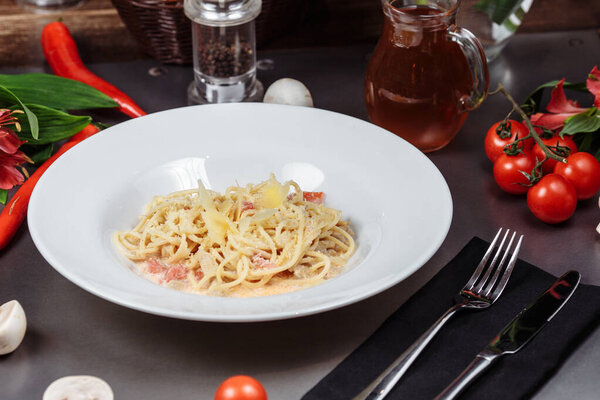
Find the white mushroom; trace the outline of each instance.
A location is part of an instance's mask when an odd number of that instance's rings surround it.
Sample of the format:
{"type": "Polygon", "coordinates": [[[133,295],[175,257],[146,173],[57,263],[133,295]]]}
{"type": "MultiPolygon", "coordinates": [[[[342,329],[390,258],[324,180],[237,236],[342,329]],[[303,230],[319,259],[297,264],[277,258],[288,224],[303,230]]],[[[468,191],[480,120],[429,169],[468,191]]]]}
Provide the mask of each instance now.
{"type": "MultiPolygon", "coordinates": [[[[599,223],[596,229],[599,234],[600,234],[600,225],[599,223]]],[[[600,196],[599,198],[599,208],[600,206],[600,196]]]]}
{"type": "Polygon", "coordinates": [[[11,353],[20,345],[24,337],[27,323],[25,313],[22,307],[18,301],[12,300],[0,306],[0,355],[11,353]]]}
{"type": "Polygon", "coordinates": [[[78,375],[80,376],[67,376],[56,380],[48,386],[43,395],[43,400],[114,400],[114,395],[110,386],[102,379],[92,376],[78,375]]]}
{"type": "Polygon", "coordinates": [[[282,78],[270,85],[265,94],[263,101],[266,103],[272,103],[302,106],[313,107],[313,99],[307,87],[301,82],[297,80],[289,78],[282,78]]]}

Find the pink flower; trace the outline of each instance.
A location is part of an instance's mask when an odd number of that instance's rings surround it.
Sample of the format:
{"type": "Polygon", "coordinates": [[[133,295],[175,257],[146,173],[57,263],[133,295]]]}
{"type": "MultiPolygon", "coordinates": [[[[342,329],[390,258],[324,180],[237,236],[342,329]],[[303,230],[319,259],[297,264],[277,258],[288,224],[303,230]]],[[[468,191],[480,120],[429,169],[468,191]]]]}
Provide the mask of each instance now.
{"type": "Polygon", "coordinates": [[[550,100],[546,108],[551,114],[547,113],[537,113],[532,115],[530,119],[533,125],[539,125],[551,130],[556,130],[560,128],[564,125],[564,121],[569,117],[577,114],[586,110],[585,108],[581,108],[576,101],[566,99],[563,86],[565,80],[564,78],[560,80],[552,91],[550,100]]]}
{"type": "Polygon", "coordinates": [[[21,129],[17,119],[14,115],[15,111],[4,109],[0,109],[0,189],[8,190],[19,184],[23,183],[24,179],[23,173],[27,174],[21,164],[25,162],[32,162],[23,152],[18,150],[19,146],[25,142],[20,140],[17,136],[11,129],[6,126],[11,125],[15,125],[17,129],[21,129]]]}
{"type": "Polygon", "coordinates": [[[559,81],[553,90],[551,94],[551,98],[546,108],[549,112],[558,114],[563,113],[570,113],[574,114],[582,112],[586,110],[585,108],[581,108],[577,102],[573,100],[568,100],[565,95],[564,91],[563,86],[565,80],[564,78],[559,81]]]}
{"type": "MultiPolygon", "coordinates": [[[[539,113],[533,114],[530,118],[533,125],[542,126],[551,130],[557,130],[562,128],[566,119],[572,116],[587,110],[587,108],[581,108],[576,101],[567,99],[564,92],[563,85],[565,80],[563,77],[556,85],[551,94],[551,99],[545,109],[550,113],[539,113]]],[[[600,107],[600,71],[595,65],[586,81],[586,86],[589,92],[595,96],[594,106],[600,107]]]]}
{"type": "Polygon", "coordinates": [[[590,73],[586,82],[586,86],[589,92],[595,96],[594,106],[600,108],[600,71],[596,65],[590,73]]]}

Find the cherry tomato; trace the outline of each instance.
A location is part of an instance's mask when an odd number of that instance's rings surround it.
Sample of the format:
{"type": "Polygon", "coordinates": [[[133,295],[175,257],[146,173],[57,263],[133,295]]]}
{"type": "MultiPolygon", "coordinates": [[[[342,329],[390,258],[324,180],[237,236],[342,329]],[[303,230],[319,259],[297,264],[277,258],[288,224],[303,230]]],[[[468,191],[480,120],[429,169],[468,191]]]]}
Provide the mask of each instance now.
{"type": "Polygon", "coordinates": [[[588,153],[584,152],[579,152],[567,157],[567,163],[557,163],[553,172],[566,178],[574,187],[579,200],[592,198],[600,189],[600,163],[595,157],[588,153]]]}
{"type": "Polygon", "coordinates": [[[530,182],[527,178],[521,171],[530,174],[535,165],[535,161],[531,154],[519,154],[514,156],[510,156],[506,154],[502,154],[495,162],[493,168],[493,172],[495,180],[502,190],[512,194],[523,194],[527,192],[529,188],[528,186],[530,182]]]}
{"type": "MultiPolygon", "coordinates": [[[[566,146],[571,150],[570,153],[571,154],[577,153],[578,149],[575,143],[571,137],[566,135],[562,139],[558,134],[548,139],[542,139],[542,140],[546,146],[566,146]]],[[[548,159],[543,163],[542,168],[542,173],[547,174],[553,172],[555,167],[558,162],[556,160],[548,159]]],[[[544,153],[540,146],[536,143],[533,148],[533,153],[535,158],[540,161],[544,159],[544,153]]]]}
{"type": "Polygon", "coordinates": [[[544,222],[551,224],[559,223],[565,221],[570,218],[576,209],[577,197],[575,189],[571,183],[563,177],[557,174],[552,173],[543,177],[536,185],[529,189],[527,196],[527,203],[529,208],[536,217],[544,222]]]}
{"type": "MultiPolygon", "coordinates": [[[[504,154],[504,147],[509,144],[513,143],[518,138],[523,138],[529,134],[527,127],[518,121],[508,120],[507,122],[509,126],[507,127],[511,135],[504,138],[502,136],[503,132],[497,132],[499,126],[503,121],[499,121],[490,127],[485,137],[484,146],[486,154],[490,161],[495,162],[500,155],[504,154]]],[[[533,146],[534,142],[533,138],[530,138],[520,143],[519,148],[526,152],[530,151],[533,146]]]]}
{"type": "Polygon", "coordinates": [[[242,375],[238,375],[229,378],[222,382],[215,393],[214,400],[267,400],[267,393],[263,386],[255,379],[249,376],[242,375]]]}

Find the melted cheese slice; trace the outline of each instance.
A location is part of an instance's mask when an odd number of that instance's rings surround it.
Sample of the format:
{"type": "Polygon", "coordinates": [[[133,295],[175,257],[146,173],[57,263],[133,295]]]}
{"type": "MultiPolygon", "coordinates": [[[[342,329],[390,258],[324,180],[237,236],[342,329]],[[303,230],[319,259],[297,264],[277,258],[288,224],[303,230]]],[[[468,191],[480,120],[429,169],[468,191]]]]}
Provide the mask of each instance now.
{"type": "Polygon", "coordinates": [[[263,208],[268,209],[276,209],[281,207],[286,199],[289,191],[290,186],[289,182],[283,185],[271,178],[261,190],[260,198],[258,200],[258,205],[263,208]]]}

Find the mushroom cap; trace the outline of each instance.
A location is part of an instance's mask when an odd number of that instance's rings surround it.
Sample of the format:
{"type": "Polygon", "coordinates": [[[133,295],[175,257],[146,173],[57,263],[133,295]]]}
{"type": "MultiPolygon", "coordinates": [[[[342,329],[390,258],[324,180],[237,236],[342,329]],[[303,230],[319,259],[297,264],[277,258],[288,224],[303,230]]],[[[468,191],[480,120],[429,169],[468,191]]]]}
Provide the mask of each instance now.
{"type": "Polygon", "coordinates": [[[27,323],[25,313],[20,303],[16,300],[12,300],[0,306],[0,355],[8,354],[14,351],[19,346],[23,339],[25,334],[27,323]]]}
{"type": "Polygon", "coordinates": [[[289,78],[282,78],[271,84],[267,90],[264,96],[263,102],[268,103],[313,107],[313,100],[309,90],[303,83],[297,80],[289,78]]]}
{"type": "Polygon", "coordinates": [[[112,390],[108,383],[98,377],[83,375],[76,375],[74,376],[66,376],[58,379],[51,383],[44,392],[42,400],[87,400],[91,399],[98,400],[114,400],[114,395],[112,390]]]}

